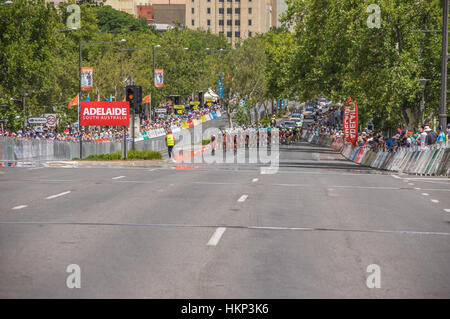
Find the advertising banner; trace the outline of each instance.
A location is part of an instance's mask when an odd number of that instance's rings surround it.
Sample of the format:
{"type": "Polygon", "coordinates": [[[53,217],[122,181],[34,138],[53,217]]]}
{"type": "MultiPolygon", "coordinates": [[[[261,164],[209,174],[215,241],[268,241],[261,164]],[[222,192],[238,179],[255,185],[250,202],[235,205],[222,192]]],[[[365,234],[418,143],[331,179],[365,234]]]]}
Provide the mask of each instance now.
{"type": "Polygon", "coordinates": [[[57,114],[53,113],[55,114],[44,114],[45,119],[46,117],[47,122],[47,126],[52,127],[56,126],[57,122],[57,114]]]}
{"type": "Polygon", "coordinates": [[[162,69],[155,69],[154,72],[154,83],[155,87],[164,87],[164,70],[162,69]]]}
{"type": "Polygon", "coordinates": [[[129,102],[121,102],[117,101],[113,102],[101,101],[94,101],[90,102],[82,101],[80,109],[80,126],[128,126],[130,118],[129,111],[129,102]]]}
{"type": "Polygon", "coordinates": [[[83,68],[81,68],[81,91],[83,92],[92,91],[93,87],[93,68],[85,67],[83,68]]]}

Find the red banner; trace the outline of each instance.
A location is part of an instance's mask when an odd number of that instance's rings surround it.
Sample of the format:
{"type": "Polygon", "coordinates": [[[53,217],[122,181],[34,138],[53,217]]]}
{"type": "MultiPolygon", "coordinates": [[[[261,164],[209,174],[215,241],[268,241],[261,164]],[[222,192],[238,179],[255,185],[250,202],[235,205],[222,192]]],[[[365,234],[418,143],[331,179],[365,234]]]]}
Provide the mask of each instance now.
{"type": "Polygon", "coordinates": [[[356,103],[352,102],[351,98],[349,97],[345,105],[344,110],[343,125],[344,123],[344,135],[345,141],[356,145],[358,133],[358,107],[356,103]]]}
{"type": "Polygon", "coordinates": [[[101,101],[82,101],[80,109],[80,126],[128,126],[130,118],[129,111],[129,102],[121,102],[117,101],[113,102],[101,101]]]}

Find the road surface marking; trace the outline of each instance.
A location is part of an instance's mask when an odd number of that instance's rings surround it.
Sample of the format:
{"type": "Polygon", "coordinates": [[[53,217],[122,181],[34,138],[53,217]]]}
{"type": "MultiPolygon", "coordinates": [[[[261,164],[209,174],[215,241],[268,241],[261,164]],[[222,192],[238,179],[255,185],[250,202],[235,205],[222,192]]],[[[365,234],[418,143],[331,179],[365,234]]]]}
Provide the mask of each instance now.
{"type": "Polygon", "coordinates": [[[427,193],[422,193],[423,196],[429,196],[429,194],[427,193]]]}
{"type": "Polygon", "coordinates": [[[207,244],[209,246],[216,246],[219,242],[222,236],[226,229],[225,227],[218,227],[210,239],[207,244]]]}
{"type": "Polygon", "coordinates": [[[71,193],[71,191],[68,191],[54,195],[46,197],[45,199],[53,199],[67,194],[71,193]]]}
{"type": "Polygon", "coordinates": [[[20,206],[16,206],[11,209],[16,210],[17,210],[28,207],[28,205],[18,205],[20,206]]]}
{"type": "Polygon", "coordinates": [[[415,184],[413,183],[409,183],[407,184],[413,186],[415,184]]]}
{"type": "Polygon", "coordinates": [[[238,202],[244,202],[248,197],[249,196],[245,194],[241,196],[238,200],[238,202]]]}
{"type": "Polygon", "coordinates": [[[431,202],[435,203],[439,203],[439,200],[433,199],[431,199],[431,202]]]}
{"type": "Polygon", "coordinates": [[[391,175],[393,178],[402,179],[402,178],[396,175],[391,175]]]}
{"type": "Polygon", "coordinates": [[[450,213],[450,209],[444,209],[445,212],[450,213]]]}
{"type": "Polygon", "coordinates": [[[369,229],[355,229],[335,228],[313,227],[294,227],[272,226],[262,226],[240,225],[205,225],[183,224],[149,224],[115,223],[103,223],[69,222],[31,221],[19,221],[1,222],[0,220],[0,225],[43,225],[66,226],[71,226],[75,225],[80,226],[100,226],[123,227],[162,227],[185,228],[222,228],[243,229],[266,230],[306,231],[333,232],[373,233],[389,234],[410,235],[427,235],[450,236],[450,233],[442,232],[430,232],[406,230],[391,230],[369,229]]]}
{"type": "Polygon", "coordinates": [[[192,182],[192,184],[196,184],[213,185],[235,185],[239,183],[220,182],[208,182],[200,181],[198,182],[192,182]]]}
{"type": "Polygon", "coordinates": [[[255,178],[251,181],[253,182],[257,182],[258,180],[258,178],[255,178]]]}
{"type": "Polygon", "coordinates": [[[274,186],[279,186],[294,187],[308,187],[312,185],[304,184],[271,184],[274,186]]]}
{"type": "Polygon", "coordinates": [[[118,177],[114,177],[111,179],[115,180],[120,179],[126,177],[124,176],[116,176],[118,177]]]}
{"type": "Polygon", "coordinates": [[[415,187],[414,189],[416,190],[420,190],[422,188],[415,187]]]}

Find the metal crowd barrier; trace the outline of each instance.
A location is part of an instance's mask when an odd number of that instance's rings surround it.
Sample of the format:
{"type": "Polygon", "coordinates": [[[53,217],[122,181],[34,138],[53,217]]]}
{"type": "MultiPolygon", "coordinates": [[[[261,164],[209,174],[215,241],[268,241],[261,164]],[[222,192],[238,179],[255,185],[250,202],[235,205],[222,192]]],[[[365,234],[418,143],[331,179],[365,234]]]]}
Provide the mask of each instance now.
{"type": "MultiPolygon", "coordinates": [[[[374,150],[369,147],[360,147],[345,143],[341,150],[341,154],[346,158],[356,163],[378,169],[408,173],[408,174],[427,175],[446,176],[450,176],[450,142],[440,145],[436,144],[422,149],[418,147],[402,148],[395,150],[384,150],[376,149],[374,150]]],[[[317,136],[313,133],[309,132],[304,133],[302,138],[311,143],[327,146],[334,144],[335,140],[327,136],[317,136]]]]}

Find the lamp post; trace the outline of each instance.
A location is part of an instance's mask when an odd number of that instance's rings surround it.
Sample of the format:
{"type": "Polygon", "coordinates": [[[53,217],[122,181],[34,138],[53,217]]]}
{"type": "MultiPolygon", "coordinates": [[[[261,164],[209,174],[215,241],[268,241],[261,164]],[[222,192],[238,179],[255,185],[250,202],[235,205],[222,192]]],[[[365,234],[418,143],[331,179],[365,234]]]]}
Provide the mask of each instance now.
{"type": "Polygon", "coordinates": [[[447,125],[446,105],[447,87],[447,71],[448,49],[448,26],[449,4],[449,0],[444,0],[443,10],[442,45],[442,57],[441,80],[441,95],[440,100],[439,123],[444,130],[447,125]]]}
{"type": "Polygon", "coordinates": [[[82,46],[91,45],[111,44],[118,43],[123,43],[127,41],[124,39],[118,41],[94,42],[86,42],[84,43],[80,42],[79,45],[79,83],[78,104],[78,126],[80,135],[79,140],[79,146],[80,159],[82,159],[82,135],[80,122],[80,118],[81,96],[82,92],[81,85],[82,85],[81,80],[81,72],[82,66],[81,68],[82,54],[82,46]]]}
{"type": "Polygon", "coordinates": [[[25,112],[25,97],[29,95],[27,92],[23,91],[22,90],[21,99],[10,98],[11,101],[21,102],[22,106],[23,115],[24,117],[22,131],[25,132],[25,130],[27,122],[27,118],[25,112]]]}
{"type": "Polygon", "coordinates": [[[419,79],[419,82],[422,89],[422,96],[420,104],[421,122],[422,126],[424,123],[424,113],[425,105],[424,92],[427,80],[428,81],[430,80],[428,79],[419,79]]]}

